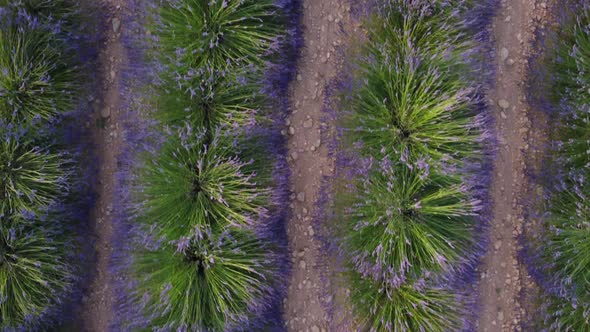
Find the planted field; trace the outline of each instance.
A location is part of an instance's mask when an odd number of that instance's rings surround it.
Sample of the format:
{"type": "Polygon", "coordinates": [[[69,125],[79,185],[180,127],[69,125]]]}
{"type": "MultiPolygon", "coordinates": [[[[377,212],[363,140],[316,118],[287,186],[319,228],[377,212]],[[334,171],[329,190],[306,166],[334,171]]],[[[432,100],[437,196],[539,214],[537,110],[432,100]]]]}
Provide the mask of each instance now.
{"type": "Polygon", "coordinates": [[[506,0],[386,0],[364,1],[328,0],[96,0],[0,0],[0,331],[431,331],[590,331],[590,249],[587,216],[588,119],[590,46],[590,9],[584,1],[506,0]]]}

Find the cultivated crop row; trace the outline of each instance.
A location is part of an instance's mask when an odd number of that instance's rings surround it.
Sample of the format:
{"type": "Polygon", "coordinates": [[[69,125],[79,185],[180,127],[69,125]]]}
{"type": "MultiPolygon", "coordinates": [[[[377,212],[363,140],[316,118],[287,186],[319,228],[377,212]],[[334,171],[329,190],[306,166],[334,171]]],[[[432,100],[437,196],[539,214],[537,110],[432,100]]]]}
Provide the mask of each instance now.
{"type": "Polygon", "coordinates": [[[30,0],[22,1],[0,0],[0,330],[16,330],[29,331],[39,328],[46,329],[49,324],[63,317],[61,308],[72,299],[78,273],[76,265],[77,257],[74,226],[84,210],[79,204],[82,193],[79,179],[81,175],[72,139],[76,131],[71,129],[72,114],[81,119],[81,113],[77,111],[84,84],[80,80],[89,81],[83,74],[78,47],[82,42],[82,27],[79,23],[78,7],[71,2],[30,0]]]}
{"type": "Polygon", "coordinates": [[[542,318],[537,328],[553,331],[590,331],[590,225],[588,221],[590,210],[588,199],[590,195],[590,186],[588,185],[590,156],[589,142],[590,128],[588,108],[590,100],[590,10],[587,5],[582,5],[577,2],[569,2],[565,8],[567,13],[562,20],[561,30],[555,40],[555,51],[549,51],[549,62],[540,64],[548,67],[549,83],[547,87],[549,91],[547,107],[551,121],[554,125],[550,130],[551,142],[540,183],[544,186],[544,197],[540,217],[542,228],[540,236],[529,253],[532,258],[530,268],[537,277],[542,289],[542,318]]]}
{"type": "Polygon", "coordinates": [[[351,83],[344,84],[346,95],[339,104],[339,175],[332,181],[336,189],[333,235],[340,238],[340,251],[346,262],[357,326],[373,331],[455,331],[471,327],[473,296],[468,296],[472,274],[482,248],[481,240],[485,222],[484,215],[488,174],[490,131],[489,118],[481,100],[482,88],[489,74],[480,62],[487,57],[483,35],[474,32],[486,15],[479,11],[485,4],[474,5],[465,1],[416,1],[392,0],[378,2],[366,23],[367,39],[351,75],[351,83]]]}
{"type": "Polygon", "coordinates": [[[281,326],[280,313],[287,269],[284,223],[287,194],[284,142],[280,130],[287,114],[284,99],[287,83],[292,75],[291,58],[297,39],[293,16],[296,6],[290,1],[258,0],[229,1],[181,0],[150,4],[147,28],[154,37],[146,53],[149,65],[156,69],[154,79],[144,90],[144,100],[153,111],[144,112],[143,118],[155,117],[156,121],[149,121],[148,145],[132,173],[129,215],[127,222],[135,242],[125,250],[131,259],[120,259],[119,264],[129,264],[127,271],[132,277],[128,296],[123,296],[125,313],[118,328],[187,331],[253,330],[281,326]]]}

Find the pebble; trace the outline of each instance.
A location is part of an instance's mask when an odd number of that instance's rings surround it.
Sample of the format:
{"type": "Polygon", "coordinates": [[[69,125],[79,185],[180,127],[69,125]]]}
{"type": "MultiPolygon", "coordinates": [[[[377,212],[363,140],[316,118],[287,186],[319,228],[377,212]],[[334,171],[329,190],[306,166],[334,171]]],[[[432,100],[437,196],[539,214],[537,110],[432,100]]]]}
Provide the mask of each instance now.
{"type": "Polygon", "coordinates": [[[113,30],[115,33],[119,32],[120,26],[121,24],[120,19],[117,18],[113,18],[112,23],[113,30]]]}
{"type": "Polygon", "coordinates": [[[304,121],[303,126],[304,128],[308,129],[313,127],[313,120],[311,119],[307,119],[309,120],[304,121]]]}
{"type": "Polygon", "coordinates": [[[320,332],[320,328],[318,326],[314,325],[313,327],[312,325],[311,332],[320,332]]]}
{"type": "Polygon", "coordinates": [[[305,261],[303,260],[302,259],[299,263],[299,267],[304,270],[306,269],[307,265],[305,261]]]}
{"type": "Polygon", "coordinates": [[[506,109],[508,109],[510,107],[510,103],[506,100],[504,99],[500,99],[498,100],[498,104],[501,108],[506,109]]]}
{"type": "Polygon", "coordinates": [[[297,200],[300,202],[305,202],[305,193],[303,192],[301,192],[297,194],[297,200]]]}
{"type": "Polygon", "coordinates": [[[497,251],[498,250],[500,249],[502,245],[502,241],[500,240],[499,240],[494,243],[494,247],[497,251]]]}
{"type": "Polygon", "coordinates": [[[506,48],[502,48],[500,53],[501,59],[502,62],[506,61],[509,55],[509,50],[506,48]]]}
{"type": "Polygon", "coordinates": [[[295,133],[295,128],[291,126],[290,128],[289,126],[289,133],[290,135],[294,135],[295,133]]]}
{"type": "Polygon", "coordinates": [[[500,114],[502,119],[506,119],[507,117],[505,112],[503,111],[502,110],[500,114]]]}
{"type": "Polygon", "coordinates": [[[108,118],[110,116],[111,112],[111,111],[110,107],[106,107],[102,109],[100,115],[104,118],[108,118]]]}

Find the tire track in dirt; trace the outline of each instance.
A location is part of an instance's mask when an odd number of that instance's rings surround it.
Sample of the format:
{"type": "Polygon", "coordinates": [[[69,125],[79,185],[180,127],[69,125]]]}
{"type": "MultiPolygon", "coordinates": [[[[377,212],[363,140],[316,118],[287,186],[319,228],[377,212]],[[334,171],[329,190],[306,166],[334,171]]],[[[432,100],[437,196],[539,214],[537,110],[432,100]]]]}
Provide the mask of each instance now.
{"type": "Polygon", "coordinates": [[[123,21],[121,21],[122,13],[125,9],[124,0],[102,0],[100,3],[106,16],[104,22],[104,41],[100,48],[98,63],[98,76],[99,84],[98,99],[95,104],[92,127],[92,136],[96,151],[98,166],[98,177],[95,184],[97,200],[91,215],[90,223],[94,237],[96,257],[94,279],[84,295],[80,313],[79,327],[82,331],[99,332],[109,331],[109,326],[113,318],[114,298],[109,267],[112,251],[111,243],[113,232],[113,202],[116,183],[115,175],[117,171],[117,157],[122,150],[123,140],[122,130],[118,121],[121,112],[120,73],[125,57],[124,47],[120,39],[123,21]]]}
{"type": "Polygon", "coordinates": [[[328,331],[330,324],[324,303],[329,302],[322,294],[326,294],[322,281],[325,271],[320,251],[321,244],[316,237],[313,222],[319,191],[322,184],[322,177],[332,175],[334,168],[334,163],[322,138],[321,129],[322,125],[333,127],[330,123],[322,123],[326,86],[337,76],[342,60],[338,50],[344,39],[340,26],[346,26],[350,16],[350,6],[347,0],[304,0],[303,5],[303,22],[304,45],[298,65],[298,72],[290,92],[292,113],[288,121],[289,149],[289,161],[292,172],[291,189],[293,193],[291,205],[292,214],[288,226],[289,245],[292,256],[293,267],[285,307],[286,324],[289,331],[314,332],[328,331]]]}
{"type": "Polygon", "coordinates": [[[523,231],[526,206],[530,201],[528,197],[530,184],[526,175],[527,162],[526,156],[531,154],[530,138],[539,135],[531,125],[532,111],[526,99],[526,90],[528,63],[529,56],[535,51],[532,47],[536,29],[544,24],[549,6],[546,0],[502,0],[492,28],[496,46],[496,84],[494,90],[489,92],[489,103],[493,107],[499,144],[496,157],[491,192],[493,205],[492,210],[493,216],[490,227],[490,243],[480,271],[479,290],[479,317],[477,329],[482,332],[511,331],[522,331],[521,323],[528,317],[525,308],[529,307],[528,303],[523,303],[521,295],[525,289],[534,287],[525,267],[518,261],[519,237],[523,231]]]}

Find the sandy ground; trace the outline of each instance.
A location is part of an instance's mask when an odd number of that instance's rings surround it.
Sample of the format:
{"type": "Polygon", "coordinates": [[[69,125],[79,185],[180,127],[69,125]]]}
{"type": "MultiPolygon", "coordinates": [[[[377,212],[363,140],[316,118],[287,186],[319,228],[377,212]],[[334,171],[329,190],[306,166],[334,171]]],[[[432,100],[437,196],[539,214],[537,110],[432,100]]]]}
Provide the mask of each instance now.
{"type": "Polygon", "coordinates": [[[107,332],[113,316],[113,296],[110,282],[109,263],[112,248],[110,243],[113,231],[112,222],[112,206],[117,166],[117,155],[121,152],[122,140],[122,131],[118,122],[120,111],[121,97],[119,93],[120,75],[120,70],[124,56],[123,46],[120,41],[121,27],[123,23],[120,19],[124,4],[124,0],[103,0],[101,4],[107,16],[105,23],[105,42],[99,55],[99,82],[98,87],[102,89],[96,93],[100,96],[95,105],[93,120],[91,124],[92,134],[100,167],[96,187],[98,198],[90,223],[93,229],[97,259],[95,269],[95,278],[83,298],[80,321],[80,330],[92,332],[107,332]]]}
{"type": "Polygon", "coordinates": [[[536,51],[531,49],[535,29],[542,26],[546,18],[549,5],[547,0],[503,0],[498,14],[493,23],[493,33],[496,44],[496,86],[489,96],[497,123],[499,142],[492,187],[493,215],[490,231],[490,245],[483,263],[479,285],[480,305],[480,318],[478,324],[478,331],[485,332],[508,331],[522,331],[521,322],[528,317],[526,309],[528,305],[522,302],[522,291],[534,286],[523,265],[518,261],[517,252],[519,250],[518,237],[523,233],[525,206],[531,201],[526,197],[530,192],[530,184],[526,174],[527,158],[531,153],[530,137],[538,136],[537,129],[531,126],[532,111],[527,103],[525,93],[528,65],[527,60],[530,54],[536,51]]]}
{"type": "Polygon", "coordinates": [[[334,161],[329,158],[326,146],[321,141],[320,127],[326,87],[337,73],[341,60],[336,50],[343,42],[340,26],[346,24],[350,14],[350,7],[345,0],[305,0],[303,18],[305,47],[302,51],[297,78],[292,85],[291,98],[293,113],[289,120],[289,158],[292,171],[292,216],[288,226],[288,233],[292,255],[293,269],[287,298],[285,303],[286,323],[289,331],[316,332],[327,331],[329,327],[328,315],[323,304],[329,299],[322,298],[325,291],[322,281],[323,266],[320,260],[320,244],[314,236],[317,230],[313,229],[313,216],[315,212],[317,197],[323,175],[331,175],[334,169],[334,161]]]}

